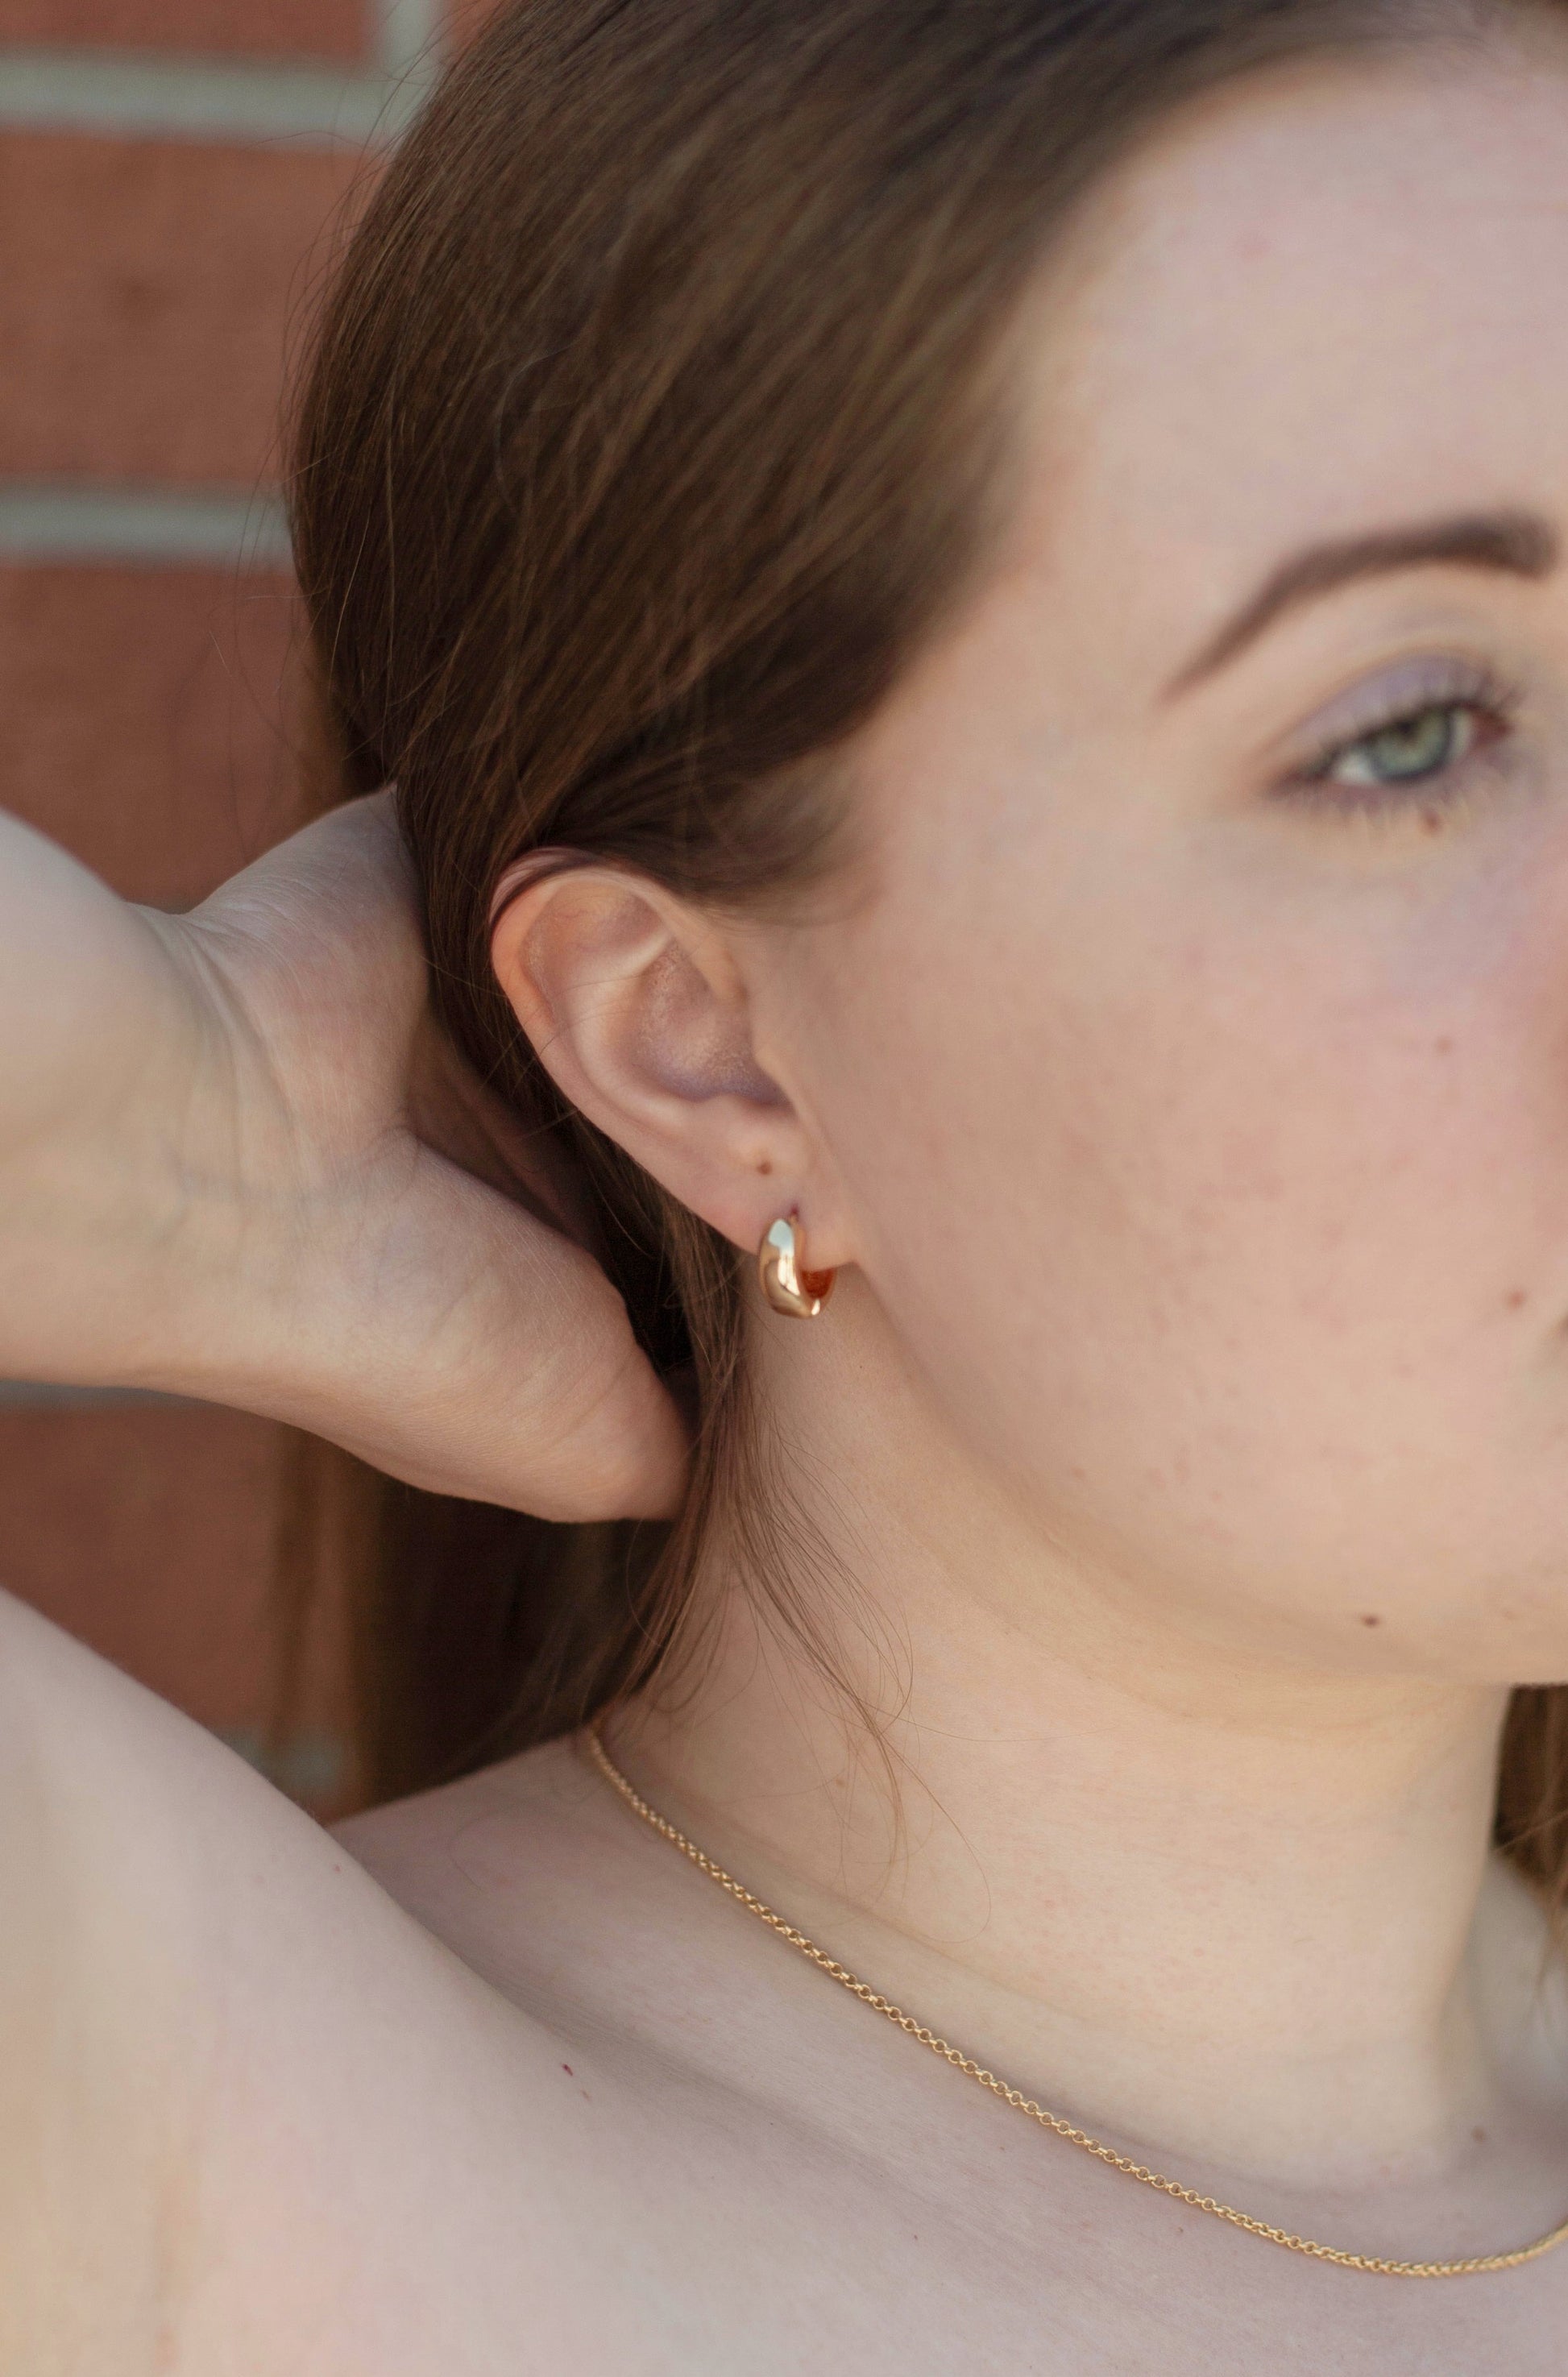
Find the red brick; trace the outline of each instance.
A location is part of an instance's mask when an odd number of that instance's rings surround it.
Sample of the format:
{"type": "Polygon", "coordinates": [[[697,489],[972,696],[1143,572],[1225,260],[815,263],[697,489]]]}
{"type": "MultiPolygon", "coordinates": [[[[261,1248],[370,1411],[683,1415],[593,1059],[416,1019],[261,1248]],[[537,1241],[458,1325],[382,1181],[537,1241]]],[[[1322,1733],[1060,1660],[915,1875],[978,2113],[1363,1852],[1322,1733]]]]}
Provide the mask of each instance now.
{"type": "Polygon", "coordinates": [[[240,54],[270,58],[306,57],[353,61],[365,57],[371,42],[367,0],[0,0],[0,41],[30,44],[180,52],[206,55],[240,54]]]}
{"type": "Polygon", "coordinates": [[[186,907],[300,822],[320,794],[291,583],[283,577],[228,571],[50,567],[0,567],[0,803],[62,842],[126,896],[166,907],[186,907]]]}
{"type": "MultiPolygon", "coordinates": [[[[128,1404],[81,1408],[0,1409],[0,1583],[204,1724],[222,1732],[257,1738],[321,1735],[345,1742],[351,1727],[341,1579],[325,1559],[301,1602],[281,1581],[289,1569],[287,1531],[312,1450],[292,1432],[241,1414],[197,1406],[128,1404]],[[290,1643],[304,1654],[291,1664],[290,1643]]],[[[330,1798],[340,1801],[353,1790],[347,1774],[330,1798]]]]}
{"type": "Polygon", "coordinates": [[[281,391],[290,338],[303,332],[312,295],[334,249],[328,229],[364,163],[348,153],[14,133],[0,142],[0,220],[6,223],[6,270],[0,278],[0,475],[252,484],[278,470],[281,391]]]}

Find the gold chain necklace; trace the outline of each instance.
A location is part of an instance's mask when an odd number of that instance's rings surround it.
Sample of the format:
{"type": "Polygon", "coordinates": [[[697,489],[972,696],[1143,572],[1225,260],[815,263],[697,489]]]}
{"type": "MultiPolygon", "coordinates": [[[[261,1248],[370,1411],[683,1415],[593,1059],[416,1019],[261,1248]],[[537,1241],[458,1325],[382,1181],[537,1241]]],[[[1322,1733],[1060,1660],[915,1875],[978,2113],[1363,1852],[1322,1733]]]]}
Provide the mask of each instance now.
{"type": "Polygon", "coordinates": [[[727,1872],[640,1796],[609,1754],[597,1726],[587,1727],[585,1737],[593,1762],[629,1810],[732,1897],[850,1993],[1012,2108],[1111,2168],[1174,2199],[1275,2245],[1339,2266],[1383,2275],[1412,2278],[1456,2277],[1514,2268],[1539,2258],[1568,2239],[1568,2220],[1532,2243],[1514,2251],[1452,2261],[1411,2262],[1359,2254],[1306,2239],[1259,2219],[1151,2170],[1099,2141],[1009,2085],[862,1981],[727,1872]]]}

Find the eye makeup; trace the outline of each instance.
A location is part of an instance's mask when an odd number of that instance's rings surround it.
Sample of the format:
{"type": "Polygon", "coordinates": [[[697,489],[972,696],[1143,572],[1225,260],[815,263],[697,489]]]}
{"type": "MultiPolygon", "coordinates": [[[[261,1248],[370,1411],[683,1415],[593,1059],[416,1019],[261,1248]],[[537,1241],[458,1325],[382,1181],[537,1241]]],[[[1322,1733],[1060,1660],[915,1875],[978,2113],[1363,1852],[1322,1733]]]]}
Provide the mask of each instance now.
{"type": "Polygon", "coordinates": [[[1474,789],[1478,765],[1492,764],[1512,734],[1521,693],[1485,664],[1459,655],[1430,654],[1402,663],[1361,684],[1334,704],[1309,727],[1303,752],[1275,782],[1275,797],[1299,806],[1361,817],[1424,811],[1424,818],[1474,789]]]}

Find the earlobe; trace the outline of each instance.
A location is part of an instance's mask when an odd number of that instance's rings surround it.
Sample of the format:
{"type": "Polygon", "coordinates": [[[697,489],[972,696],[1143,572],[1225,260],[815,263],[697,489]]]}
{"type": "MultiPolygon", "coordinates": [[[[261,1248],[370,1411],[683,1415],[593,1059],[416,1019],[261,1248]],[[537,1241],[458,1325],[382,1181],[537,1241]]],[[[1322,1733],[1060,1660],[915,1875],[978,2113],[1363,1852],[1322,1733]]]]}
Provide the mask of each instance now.
{"type": "Polygon", "coordinates": [[[516,869],[497,907],[491,948],[497,977],[545,1067],[569,1100],[685,1203],[749,1252],[774,1216],[799,1200],[812,1168],[806,1135],[788,1098],[758,1063],[751,1044],[749,1001],[742,969],[721,926],[692,904],[633,872],[562,854],[559,863],[516,869]]]}

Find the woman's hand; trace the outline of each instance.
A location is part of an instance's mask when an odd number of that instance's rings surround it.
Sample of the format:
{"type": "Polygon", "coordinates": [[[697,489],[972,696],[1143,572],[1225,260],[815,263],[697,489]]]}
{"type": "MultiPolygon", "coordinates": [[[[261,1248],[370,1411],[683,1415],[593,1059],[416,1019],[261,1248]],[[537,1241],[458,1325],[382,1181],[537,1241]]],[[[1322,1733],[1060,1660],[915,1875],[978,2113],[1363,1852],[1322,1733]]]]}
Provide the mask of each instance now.
{"type": "Polygon", "coordinates": [[[387,794],[333,812],[242,874],[187,918],[130,909],[51,842],[0,815],[0,1375],[80,1383],[150,1386],[243,1406],[306,1427],[415,1484],[569,1519],[665,1513],[679,1500],[686,1439],[675,1409],[635,1345],[619,1298],[581,1249],[484,1180],[526,1178],[521,1137],[443,1044],[429,1016],[414,892],[387,794]]]}

